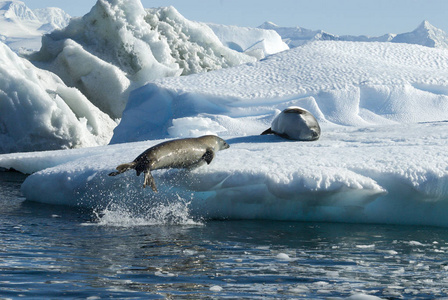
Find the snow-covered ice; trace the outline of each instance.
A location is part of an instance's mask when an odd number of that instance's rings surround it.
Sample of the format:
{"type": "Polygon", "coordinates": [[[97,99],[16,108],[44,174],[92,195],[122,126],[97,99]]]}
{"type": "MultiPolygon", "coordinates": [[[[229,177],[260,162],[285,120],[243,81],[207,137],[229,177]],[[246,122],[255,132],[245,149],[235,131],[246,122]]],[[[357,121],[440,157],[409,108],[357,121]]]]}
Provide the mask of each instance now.
{"type": "MultiPolygon", "coordinates": [[[[116,122],[111,120],[120,118],[128,99],[129,91],[151,79],[160,77],[201,72],[255,60],[252,56],[234,51],[223,45],[207,25],[186,20],[172,7],[145,10],[139,1],[125,2],[115,1],[99,1],[85,17],[73,19],[65,29],[53,31],[68,24],[70,18],[58,8],[31,10],[22,1],[0,1],[0,23],[5,42],[14,49],[13,41],[31,45],[30,38],[40,40],[43,33],[54,31],[43,37],[43,48],[37,53],[28,55],[21,53],[34,61],[34,66],[1,44],[1,71],[4,79],[2,84],[1,137],[0,153],[70,148],[103,145],[110,141],[116,122]],[[42,69],[49,69],[60,76],[42,69]]],[[[264,54],[272,54],[276,43],[284,45],[277,33],[270,31],[255,29],[245,34],[244,40],[251,41],[264,37],[264,54]]],[[[286,49],[277,47],[278,51],[286,49]]]]}
{"type": "Polygon", "coordinates": [[[258,134],[269,127],[273,116],[288,106],[300,106],[311,112],[320,123],[356,126],[362,126],[448,120],[448,54],[446,50],[406,44],[319,41],[277,54],[261,61],[203,74],[157,80],[132,92],[121,122],[114,131],[112,143],[116,143],[172,137],[184,128],[190,128],[198,123],[209,126],[198,126],[196,134],[204,134],[200,129],[216,128],[219,135],[240,136],[258,134]]]}
{"type": "Polygon", "coordinates": [[[189,204],[192,216],[200,218],[226,218],[365,222],[409,224],[423,224],[448,226],[446,217],[448,184],[447,180],[448,158],[445,153],[448,137],[448,124],[444,122],[370,127],[324,127],[325,136],[315,142],[290,142],[275,136],[253,136],[228,138],[231,148],[218,152],[211,164],[191,171],[181,170],[162,170],[152,172],[160,192],[156,194],[142,187],[142,177],[137,177],[133,171],[112,178],[107,175],[117,164],[132,160],[147,148],[161,141],[148,141],[49,153],[12,154],[0,156],[0,166],[25,171],[31,165],[40,164],[41,171],[29,176],[22,187],[25,197],[30,200],[48,203],[103,208],[112,204],[116,207],[144,207],[181,199],[189,204]],[[72,152],[74,156],[61,159],[62,154],[72,152]]]}

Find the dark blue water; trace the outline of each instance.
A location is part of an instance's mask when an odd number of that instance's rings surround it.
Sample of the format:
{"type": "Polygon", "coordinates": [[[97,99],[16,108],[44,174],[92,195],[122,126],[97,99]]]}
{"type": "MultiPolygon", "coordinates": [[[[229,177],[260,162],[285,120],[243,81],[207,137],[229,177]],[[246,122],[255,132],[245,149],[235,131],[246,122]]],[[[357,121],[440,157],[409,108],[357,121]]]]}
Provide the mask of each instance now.
{"type": "Polygon", "coordinates": [[[405,298],[426,299],[448,296],[448,228],[373,225],[229,220],[214,221],[208,220],[193,224],[123,225],[119,222],[108,222],[98,213],[60,206],[50,206],[24,201],[20,193],[20,185],[24,177],[18,173],[0,172],[0,298],[24,299],[57,298],[100,299],[104,298],[163,299],[239,298],[324,299],[330,297],[347,297],[358,293],[393,299],[405,298]]]}

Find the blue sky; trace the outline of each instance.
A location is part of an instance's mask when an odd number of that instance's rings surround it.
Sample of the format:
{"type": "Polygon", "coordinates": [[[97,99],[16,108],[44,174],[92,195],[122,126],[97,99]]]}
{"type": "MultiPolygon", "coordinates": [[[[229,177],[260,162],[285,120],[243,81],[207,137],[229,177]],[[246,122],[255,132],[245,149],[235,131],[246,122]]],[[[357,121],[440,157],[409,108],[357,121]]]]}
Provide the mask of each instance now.
{"type": "MultiPolygon", "coordinates": [[[[174,6],[182,15],[191,20],[231,25],[257,27],[265,21],[271,21],[281,26],[298,26],[310,29],[321,29],[331,33],[341,35],[345,34],[378,36],[387,33],[400,33],[412,31],[424,20],[428,20],[432,24],[448,33],[448,0],[306,0],[154,0],[141,0],[144,7],[174,6]]],[[[88,12],[97,0],[78,0],[74,1],[48,0],[22,0],[29,8],[39,8],[51,6],[60,7],[73,16],[81,16],[88,12]]]]}

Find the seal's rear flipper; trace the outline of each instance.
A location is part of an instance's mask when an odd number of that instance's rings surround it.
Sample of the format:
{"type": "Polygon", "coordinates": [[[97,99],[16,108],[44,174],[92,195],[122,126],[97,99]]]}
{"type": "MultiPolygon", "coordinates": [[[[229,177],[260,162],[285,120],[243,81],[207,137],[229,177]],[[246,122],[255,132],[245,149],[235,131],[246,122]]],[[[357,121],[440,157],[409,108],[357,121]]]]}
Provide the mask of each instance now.
{"type": "Polygon", "coordinates": [[[211,149],[207,149],[205,153],[204,154],[201,159],[205,161],[208,164],[210,164],[214,157],[214,151],[211,149]]]}
{"type": "Polygon", "coordinates": [[[156,187],[154,179],[150,171],[149,170],[143,173],[145,174],[145,175],[143,187],[146,188],[147,185],[151,186],[151,187],[154,192],[158,192],[157,187],[156,187]]]}
{"type": "Polygon", "coordinates": [[[115,176],[119,174],[123,173],[131,169],[135,168],[135,162],[130,162],[132,163],[128,163],[122,164],[116,167],[117,171],[116,172],[112,172],[107,175],[111,176],[115,176]]]}
{"type": "Polygon", "coordinates": [[[273,134],[274,132],[270,129],[272,128],[268,128],[268,129],[261,133],[261,135],[273,134]]]}

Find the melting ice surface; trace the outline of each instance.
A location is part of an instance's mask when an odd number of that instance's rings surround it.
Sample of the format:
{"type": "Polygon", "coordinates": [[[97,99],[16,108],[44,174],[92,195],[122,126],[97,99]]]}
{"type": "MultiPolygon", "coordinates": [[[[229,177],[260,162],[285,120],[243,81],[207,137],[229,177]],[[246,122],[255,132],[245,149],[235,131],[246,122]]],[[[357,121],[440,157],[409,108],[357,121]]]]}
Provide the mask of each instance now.
{"type": "Polygon", "coordinates": [[[0,156],[0,166],[34,174],[28,177],[21,189],[28,200],[47,203],[80,206],[109,211],[111,207],[138,212],[143,216],[155,206],[168,206],[181,199],[193,220],[204,218],[227,218],[421,224],[447,226],[448,220],[445,215],[448,201],[448,158],[446,154],[448,121],[448,53],[444,50],[404,44],[332,42],[314,42],[267,58],[259,62],[202,74],[157,80],[132,92],[121,122],[114,132],[113,145],[78,150],[4,155],[0,156]],[[225,138],[231,145],[230,149],[218,152],[212,163],[194,170],[169,170],[155,171],[154,176],[160,192],[156,194],[142,187],[142,179],[129,172],[113,178],[106,175],[119,164],[131,161],[147,148],[168,138],[195,136],[214,132],[225,138]],[[301,106],[313,113],[322,125],[322,138],[315,142],[290,142],[274,136],[259,136],[280,110],[291,105],[301,106]]]}

